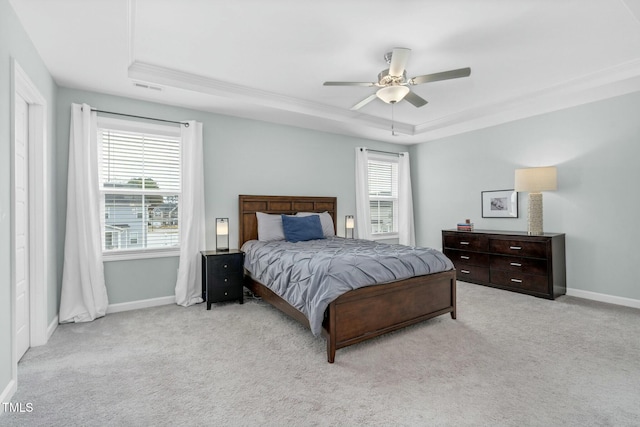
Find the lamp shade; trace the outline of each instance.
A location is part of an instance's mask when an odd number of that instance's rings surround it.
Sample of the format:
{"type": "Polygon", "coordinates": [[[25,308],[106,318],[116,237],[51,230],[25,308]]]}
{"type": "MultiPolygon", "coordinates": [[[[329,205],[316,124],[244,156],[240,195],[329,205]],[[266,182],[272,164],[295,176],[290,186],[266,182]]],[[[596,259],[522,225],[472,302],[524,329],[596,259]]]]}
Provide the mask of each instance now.
{"type": "Polygon", "coordinates": [[[229,222],[228,218],[216,218],[216,251],[228,251],[229,247],[229,222]]]}
{"type": "Polygon", "coordinates": [[[387,86],[380,89],[375,94],[386,103],[395,103],[403,99],[411,90],[406,86],[398,85],[390,85],[392,86],[387,86]]]}
{"type": "Polygon", "coordinates": [[[347,215],[345,219],[345,225],[347,229],[353,229],[354,227],[354,217],[351,215],[347,215]]]}
{"type": "Polygon", "coordinates": [[[516,169],[515,174],[515,191],[537,193],[543,191],[548,191],[557,190],[557,171],[556,167],[537,167],[533,168],[516,169]]]}

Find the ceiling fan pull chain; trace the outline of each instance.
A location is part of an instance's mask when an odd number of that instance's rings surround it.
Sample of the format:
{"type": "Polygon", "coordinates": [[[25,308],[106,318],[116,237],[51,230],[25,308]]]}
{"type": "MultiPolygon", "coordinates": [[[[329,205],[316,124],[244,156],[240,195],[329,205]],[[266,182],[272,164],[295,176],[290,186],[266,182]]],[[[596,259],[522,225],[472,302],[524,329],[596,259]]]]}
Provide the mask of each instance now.
{"type": "Polygon", "coordinates": [[[395,134],[394,123],[394,107],[395,103],[392,103],[391,106],[391,111],[392,125],[391,123],[392,136],[397,136],[396,132],[395,134]]]}

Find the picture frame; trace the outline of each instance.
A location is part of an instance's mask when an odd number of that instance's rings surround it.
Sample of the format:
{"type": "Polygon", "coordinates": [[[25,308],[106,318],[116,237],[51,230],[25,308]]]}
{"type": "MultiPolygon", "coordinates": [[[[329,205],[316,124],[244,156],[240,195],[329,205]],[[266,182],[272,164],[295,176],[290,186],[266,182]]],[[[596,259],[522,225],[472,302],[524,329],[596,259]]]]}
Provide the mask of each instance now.
{"type": "Polygon", "coordinates": [[[512,189],[506,190],[481,191],[481,200],[482,218],[518,218],[518,193],[512,189]]]}

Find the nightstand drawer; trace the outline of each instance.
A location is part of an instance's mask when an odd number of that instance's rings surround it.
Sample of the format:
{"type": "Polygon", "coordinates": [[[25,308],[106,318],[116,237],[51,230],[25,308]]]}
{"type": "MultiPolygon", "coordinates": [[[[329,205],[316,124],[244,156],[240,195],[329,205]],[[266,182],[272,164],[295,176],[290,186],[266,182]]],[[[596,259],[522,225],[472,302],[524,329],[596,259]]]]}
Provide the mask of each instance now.
{"type": "Polygon", "coordinates": [[[517,257],[494,255],[490,255],[490,270],[499,270],[517,272],[545,276],[548,274],[547,263],[546,259],[536,259],[517,257]]]}
{"type": "Polygon", "coordinates": [[[490,239],[490,251],[494,253],[517,256],[540,258],[547,258],[547,245],[543,242],[539,242],[522,240],[490,239]]]}
{"type": "Polygon", "coordinates": [[[490,283],[512,288],[541,293],[549,293],[549,283],[547,277],[543,276],[525,274],[514,272],[495,270],[491,270],[491,277],[490,283]]]}
{"type": "Polygon", "coordinates": [[[209,289],[218,288],[223,288],[231,286],[242,287],[244,278],[243,275],[240,275],[237,273],[221,276],[216,276],[210,277],[209,282],[209,289]]]}
{"type": "Polygon", "coordinates": [[[470,233],[454,233],[450,234],[444,233],[444,247],[464,250],[477,251],[485,251],[488,247],[488,240],[487,236],[481,235],[477,235],[470,233]]]}
{"type": "Polygon", "coordinates": [[[485,253],[472,252],[459,250],[449,249],[445,249],[444,253],[455,265],[462,264],[481,266],[487,266],[489,262],[489,255],[485,253]]]}
{"type": "Polygon", "coordinates": [[[243,290],[242,286],[234,286],[216,287],[218,286],[209,288],[210,295],[208,295],[208,299],[218,302],[234,300],[241,298],[243,290]]]}
{"type": "Polygon", "coordinates": [[[470,265],[460,264],[456,264],[457,279],[463,281],[470,281],[474,282],[476,281],[485,282],[489,282],[489,269],[486,267],[482,267],[470,265]]]}
{"type": "Polygon", "coordinates": [[[222,255],[207,258],[207,268],[210,274],[220,277],[227,275],[229,273],[243,272],[243,254],[235,254],[233,255],[222,255]]]}

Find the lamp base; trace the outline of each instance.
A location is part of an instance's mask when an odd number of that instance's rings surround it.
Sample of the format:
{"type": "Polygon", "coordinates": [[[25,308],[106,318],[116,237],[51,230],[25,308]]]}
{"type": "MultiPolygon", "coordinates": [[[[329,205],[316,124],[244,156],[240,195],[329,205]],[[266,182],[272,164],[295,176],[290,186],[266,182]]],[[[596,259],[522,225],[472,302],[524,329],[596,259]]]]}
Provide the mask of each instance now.
{"type": "Polygon", "coordinates": [[[544,234],[543,229],[543,204],[542,193],[538,192],[539,193],[529,193],[528,200],[528,235],[540,235],[544,234]]]}

